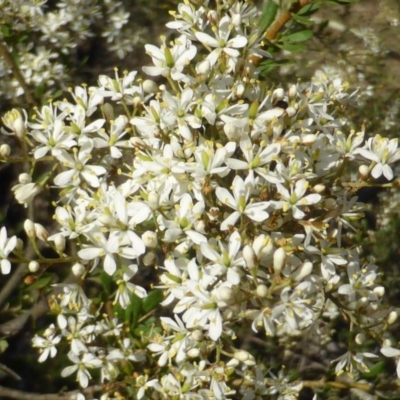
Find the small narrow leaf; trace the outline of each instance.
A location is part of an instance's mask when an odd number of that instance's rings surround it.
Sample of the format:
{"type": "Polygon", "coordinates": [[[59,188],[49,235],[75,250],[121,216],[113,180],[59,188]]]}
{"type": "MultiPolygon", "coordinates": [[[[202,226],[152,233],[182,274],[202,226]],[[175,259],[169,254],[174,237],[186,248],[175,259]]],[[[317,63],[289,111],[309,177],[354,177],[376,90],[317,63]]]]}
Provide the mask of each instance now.
{"type": "Polygon", "coordinates": [[[317,1],[318,2],[313,2],[302,7],[297,13],[297,15],[308,16],[312,15],[313,14],[319,10],[321,6],[321,2],[317,1]]]}
{"type": "Polygon", "coordinates": [[[261,15],[258,27],[260,32],[261,33],[265,32],[270,25],[271,25],[275,18],[277,13],[278,7],[272,0],[269,0],[266,4],[261,15]]]}
{"type": "Polygon", "coordinates": [[[285,43],[283,44],[278,46],[282,49],[293,53],[298,52],[304,51],[306,50],[306,46],[304,44],[298,43],[285,43]]]}
{"type": "Polygon", "coordinates": [[[297,14],[292,14],[292,18],[297,22],[303,25],[310,26],[314,24],[314,21],[310,20],[309,18],[305,16],[301,16],[297,14]]]}
{"type": "Polygon", "coordinates": [[[281,37],[280,41],[286,43],[297,43],[306,41],[312,38],[313,34],[313,30],[303,30],[287,35],[281,37]]]}
{"type": "Polygon", "coordinates": [[[163,299],[163,292],[160,290],[156,289],[149,293],[147,297],[143,300],[143,309],[144,313],[148,313],[154,309],[160,304],[163,299]]]}

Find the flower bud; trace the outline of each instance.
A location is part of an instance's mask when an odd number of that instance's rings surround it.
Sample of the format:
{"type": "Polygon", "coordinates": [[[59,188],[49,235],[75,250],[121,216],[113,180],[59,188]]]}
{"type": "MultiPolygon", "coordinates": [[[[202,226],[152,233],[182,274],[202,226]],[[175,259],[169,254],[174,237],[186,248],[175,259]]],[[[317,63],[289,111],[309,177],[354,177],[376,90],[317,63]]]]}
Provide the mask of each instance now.
{"type": "Polygon", "coordinates": [[[158,209],[159,205],[159,195],[157,192],[153,191],[151,191],[148,195],[148,204],[151,210],[154,211],[158,209]]]}
{"type": "Polygon", "coordinates": [[[267,259],[272,255],[273,251],[273,244],[271,239],[270,236],[262,234],[255,238],[253,242],[253,248],[257,257],[259,260],[263,260],[267,259]]]}
{"type": "Polygon", "coordinates": [[[274,252],[273,259],[273,268],[275,272],[275,274],[280,274],[285,264],[287,255],[286,254],[285,250],[281,247],[274,252]]]}
{"type": "Polygon", "coordinates": [[[248,352],[244,350],[239,350],[234,353],[234,358],[235,358],[240,361],[244,362],[248,360],[250,356],[248,352]]]}
{"type": "Polygon", "coordinates": [[[296,97],[297,93],[297,89],[296,85],[292,85],[289,89],[288,91],[288,95],[290,99],[292,99],[296,97]]]}
{"type": "Polygon", "coordinates": [[[382,347],[392,347],[393,345],[392,341],[389,339],[385,339],[382,344],[382,347]]]}
{"type": "Polygon", "coordinates": [[[317,135],[313,134],[307,134],[302,137],[302,144],[306,146],[311,146],[317,139],[317,135]]]}
{"type": "Polygon", "coordinates": [[[227,286],[223,286],[218,289],[219,298],[223,301],[227,303],[230,303],[234,298],[234,293],[232,288],[227,286]]]}
{"type": "Polygon", "coordinates": [[[212,25],[217,25],[218,23],[218,14],[216,10],[210,10],[207,15],[207,18],[212,25]]]}
{"type": "Polygon", "coordinates": [[[310,262],[305,262],[297,268],[291,276],[294,281],[299,282],[301,281],[311,273],[313,268],[313,264],[310,262]]]}
{"type": "Polygon", "coordinates": [[[194,341],[198,342],[202,342],[204,338],[204,335],[202,331],[198,329],[196,329],[191,333],[191,337],[194,341]]]}
{"type": "Polygon", "coordinates": [[[24,229],[30,239],[35,239],[36,235],[35,225],[30,219],[26,219],[24,223],[24,229]]]}
{"type": "Polygon", "coordinates": [[[158,85],[153,80],[147,79],[142,84],[144,92],[146,93],[150,93],[154,94],[158,92],[158,85]]]}
{"type": "Polygon", "coordinates": [[[135,107],[139,107],[140,106],[142,102],[142,98],[139,96],[134,96],[132,102],[132,103],[135,107]]]}
{"type": "Polygon", "coordinates": [[[19,183],[23,184],[27,184],[32,182],[32,178],[30,174],[26,173],[21,173],[18,178],[19,183]]]}
{"type": "Polygon", "coordinates": [[[284,99],[285,95],[285,91],[281,88],[280,88],[273,90],[272,99],[272,103],[274,104],[278,101],[284,99]]]}
{"type": "Polygon", "coordinates": [[[196,74],[199,75],[208,75],[211,69],[210,61],[206,59],[196,64],[196,74]]]}
{"type": "Polygon", "coordinates": [[[364,334],[362,333],[358,333],[360,334],[357,334],[355,338],[355,342],[360,345],[362,345],[365,341],[366,338],[364,334]]]}
{"type": "Polygon", "coordinates": [[[7,144],[2,144],[0,147],[0,155],[4,157],[8,157],[10,155],[11,151],[11,147],[7,144]]]}
{"type": "Polygon", "coordinates": [[[47,230],[41,224],[35,223],[34,225],[37,238],[45,242],[46,242],[49,236],[49,234],[47,230]]]}
{"type": "Polygon", "coordinates": [[[224,132],[230,141],[236,142],[234,141],[239,141],[240,137],[240,130],[238,127],[231,123],[226,123],[223,128],[224,132]]]}
{"type": "Polygon", "coordinates": [[[40,265],[36,260],[32,260],[32,262],[31,260],[28,266],[28,268],[31,273],[35,273],[40,269],[40,265]]]}
{"type": "Polygon", "coordinates": [[[286,111],[286,113],[289,117],[293,117],[297,113],[297,109],[294,107],[287,107],[285,111],[286,111]]]}
{"type": "Polygon", "coordinates": [[[77,277],[78,277],[82,276],[85,272],[85,267],[80,263],[75,263],[72,267],[72,273],[77,277]]]}
{"type": "Polygon", "coordinates": [[[60,253],[64,251],[66,246],[66,241],[65,237],[61,234],[56,234],[53,240],[54,240],[54,244],[57,251],[60,252],[60,253]]]}
{"type": "Polygon", "coordinates": [[[142,234],[141,238],[144,244],[147,248],[153,248],[157,247],[158,242],[157,235],[155,232],[151,231],[147,231],[142,234]]]}
{"type": "Polygon", "coordinates": [[[110,121],[113,120],[114,120],[114,111],[113,106],[109,103],[105,103],[102,107],[102,111],[106,119],[110,121]]]}
{"type": "Polygon", "coordinates": [[[388,319],[388,324],[390,325],[394,323],[397,319],[398,317],[398,313],[395,311],[391,311],[388,316],[387,321],[388,319]]]}
{"type": "Polygon", "coordinates": [[[326,188],[324,184],[316,184],[313,188],[314,192],[320,194],[324,192],[326,188]]]}
{"type": "Polygon", "coordinates": [[[145,254],[143,258],[143,263],[145,266],[149,266],[153,265],[156,259],[155,253],[153,252],[149,252],[145,254]]]}
{"type": "Polygon", "coordinates": [[[266,285],[262,284],[261,284],[257,286],[256,291],[256,295],[261,298],[263,298],[267,297],[268,293],[268,287],[266,285]]]}
{"type": "Polygon", "coordinates": [[[248,268],[250,270],[254,269],[257,265],[257,261],[258,261],[254,250],[251,246],[247,245],[243,248],[242,253],[243,257],[248,268]]]}
{"type": "Polygon", "coordinates": [[[378,298],[382,298],[384,296],[385,292],[385,288],[382,286],[378,286],[374,288],[373,291],[377,296],[378,298]]]}
{"type": "Polygon", "coordinates": [[[360,177],[362,180],[366,180],[368,178],[369,174],[369,169],[367,165],[360,165],[358,169],[358,170],[360,177]]]}
{"type": "Polygon", "coordinates": [[[195,358],[199,357],[200,353],[200,349],[196,348],[192,348],[186,353],[189,358],[195,358]]]}

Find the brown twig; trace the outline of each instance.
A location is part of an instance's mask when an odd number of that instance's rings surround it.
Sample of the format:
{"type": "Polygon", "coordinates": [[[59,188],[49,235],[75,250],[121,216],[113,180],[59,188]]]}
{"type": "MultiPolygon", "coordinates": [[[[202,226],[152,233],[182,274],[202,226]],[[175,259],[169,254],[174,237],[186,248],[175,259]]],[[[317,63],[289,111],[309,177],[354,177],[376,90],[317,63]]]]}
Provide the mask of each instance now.
{"type": "Polygon", "coordinates": [[[308,4],[312,2],[312,0],[298,0],[298,2],[293,5],[289,10],[281,14],[278,19],[275,20],[268,29],[265,34],[265,38],[272,42],[283,27],[292,17],[292,14],[296,13],[303,7],[308,4]]]}
{"type": "Polygon", "coordinates": [[[13,389],[8,388],[0,385],[0,398],[4,399],[6,398],[10,399],[23,400],[70,400],[76,398],[76,395],[81,392],[87,395],[92,396],[103,389],[101,385],[96,385],[80,390],[76,390],[72,391],[55,393],[49,394],[44,394],[25,392],[13,389]]]}
{"type": "Polygon", "coordinates": [[[21,73],[19,68],[15,61],[12,57],[4,42],[0,40],[0,54],[6,62],[7,66],[11,69],[16,80],[17,80],[24,91],[25,99],[29,105],[38,105],[32,94],[30,89],[25,80],[25,79],[21,73]]]}

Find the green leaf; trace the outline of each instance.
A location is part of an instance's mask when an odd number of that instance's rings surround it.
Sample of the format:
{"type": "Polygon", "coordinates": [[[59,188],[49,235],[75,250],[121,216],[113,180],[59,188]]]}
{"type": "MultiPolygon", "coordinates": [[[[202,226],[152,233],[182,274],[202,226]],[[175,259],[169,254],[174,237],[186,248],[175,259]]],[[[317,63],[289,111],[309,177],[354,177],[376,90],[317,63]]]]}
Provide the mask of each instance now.
{"type": "Polygon", "coordinates": [[[292,18],[297,22],[303,25],[310,26],[314,24],[314,21],[310,20],[309,18],[305,16],[301,16],[297,14],[292,14],[292,18]]]}
{"type": "Polygon", "coordinates": [[[130,296],[130,303],[129,305],[125,311],[125,321],[130,321],[130,326],[133,331],[136,326],[138,321],[142,315],[143,306],[143,302],[141,298],[136,295],[137,294],[132,293],[130,296]]]}
{"type": "Polygon", "coordinates": [[[106,293],[106,294],[110,294],[112,290],[112,286],[113,282],[111,276],[104,271],[102,271],[100,275],[100,280],[106,293]]]}
{"type": "Polygon", "coordinates": [[[299,43],[294,44],[290,43],[285,43],[278,46],[282,49],[293,53],[298,52],[304,51],[308,48],[303,44],[299,43]]]}
{"type": "Polygon", "coordinates": [[[258,27],[260,32],[261,33],[265,32],[275,19],[277,13],[278,7],[272,0],[268,0],[264,7],[263,11],[260,18],[258,27]]]}
{"type": "Polygon", "coordinates": [[[262,62],[259,66],[259,70],[262,75],[268,74],[270,72],[274,69],[285,65],[289,65],[294,63],[294,61],[284,59],[282,60],[266,60],[262,62]]]}
{"type": "Polygon", "coordinates": [[[7,24],[4,24],[0,25],[0,31],[4,38],[9,37],[11,36],[11,32],[12,32],[9,25],[7,24]]]}
{"type": "Polygon", "coordinates": [[[157,289],[149,293],[147,297],[143,300],[143,310],[145,314],[146,314],[154,309],[160,304],[163,299],[163,293],[161,290],[157,289]]]}
{"type": "Polygon", "coordinates": [[[309,16],[313,14],[319,10],[321,6],[321,2],[320,1],[316,1],[306,5],[300,9],[297,13],[297,15],[305,16],[309,16]]]}
{"type": "Polygon", "coordinates": [[[2,339],[0,341],[0,354],[2,354],[8,347],[8,342],[6,340],[2,339]]]}
{"type": "Polygon", "coordinates": [[[49,275],[45,276],[33,283],[34,284],[29,285],[29,289],[40,289],[45,287],[49,285],[53,279],[53,277],[52,275],[49,275]]]}
{"type": "Polygon", "coordinates": [[[289,43],[297,43],[306,41],[312,38],[313,34],[313,30],[303,30],[287,35],[283,36],[280,38],[280,42],[289,43]]]}
{"type": "Polygon", "coordinates": [[[37,98],[41,98],[45,93],[46,92],[47,86],[46,82],[42,82],[34,88],[34,93],[37,98]]]}
{"type": "Polygon", "coordinates": [[[370,369],[369,367],[369,372],[364,373],[362,374],[363,378],[374,378],[381,372],[386,368],[386,361],[382,360],[373,365],[370,369]]]}

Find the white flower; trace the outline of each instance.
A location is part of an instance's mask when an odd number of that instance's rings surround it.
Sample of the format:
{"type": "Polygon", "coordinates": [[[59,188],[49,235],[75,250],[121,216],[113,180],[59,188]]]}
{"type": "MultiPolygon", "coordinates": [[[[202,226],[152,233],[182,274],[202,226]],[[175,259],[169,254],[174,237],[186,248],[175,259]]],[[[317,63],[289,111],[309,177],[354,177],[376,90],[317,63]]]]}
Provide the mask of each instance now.
{"type": "Polygon", "coordinates": [[[6,227],[2,227],[0,231],[0,267],[2,274],[9,274],[11,269],[11,262],[7,259],[9,254],[13,251],[17,244],[17,237],[13,236],[8,239],[7,236],[7,232],[6,227]]]}
{"type": "Polygon", "coordinates": [[[186,76],[182,72],[185,66],[189,65],[190,61],[194,58],[197,52],[197,49],[185,35],[183,35],[176,39],[172,48],[168,48],[165,44],[160,49],[153,45],[149,44],[145,45],[146,52],[151,56],[155,67],[143,67],[144,72],[151,76],[155,76],[162,75],[166,77],[170,76],[174,80],[185,80],[186,76]]]}
{"type": "Polygon", "coordinates": [[[98,232],[89,236],[95,246],[90,247],[90,246],[83,249],[78,252],[79,257],[84,260],[92,260],[99,257],[105,258],[103,263],[104,269],[109,275],[113,275],[117,268],[115,257],[118,254],[125,258],[130,259],[136,258],[145,252],[145,247],[139,236],[134,246],[135,247],[121,246],[120,236],[118,232],[111,232],[108,238],[101,232],[98,232]]]}
{"type": "Polygon", "coordinates": [[[81,387],[86,388],[91,378],[91,376],[88,369],[100,368],[102,365],[102,361],[94,355],[90,353],[84,353],[81,358],[77,355],[69,351],[68,358],[76,364],[63,369],[61,373],[61,377],[66,377],[72,374],[77,371],[77,379],[81,387]]]}
{"type": "Polygon", "coordinates": [[[216,195],[220,201],[235,210],[232,214],[227,217],[221,224],[221,230],[225,230],[229,228],[230,225],[234,226],[241,215],[245,215],[252,220],[256,222],[266,221],[269,215],[265,210],[269,207],[269,202],[248,203],[249,199],[254,187],[254,179],[250,174],[245,181],[239,176],[237,175],[232,182],[233,196],[226,188],[218,187],[216,190],[216,195]]]}
{"type": "Polygon", "coordinates": [[[305,213],[299,209],[299,207],[318,203],[321,199],[321,195],[317,194],[312,194],[304,196],[309,185],[309,182],[304,179],[300,179],[300,180],[296,182],[295,187],[291,186],[291,191],[289,192],[281,183],[276,183],[277,189],[281,196],[283,200],[279,201],[272,201],[273,204],[276,209],[283,209],[284,212],[286,212],[290,209],[292,209],[293,217],[297,219],[302,219],[305,215],[305,213]]]}
{"type": "Polygon", "coordinates": [[[48,357],[54,358],[57,354],[57,350],[56,345],[61,341],[61,335],[54,335],[55,329],[53,324],[44,332],[44,337],[36,336],[32,339],[33,346],[40,348],[41,354],[38,361],[41,363],[45,361],[48,357]]]}
{"type": "Polygon", "coordinates": [[[230,38],[233,27],[231,20],[229,16],[225,16],[219,21],[218,30],[215,31],[215,38],[203,32],[195,32],[196,38],[207,47],[215,48],[207,57],[212,67],[220,57],[222,53],[225,53],[232,62],[230,66],[232,70],[235,64],[235,60],[240,54],[237,48],[243,48],[247,43],[246,37],[238,35],[234,37],[230,38]]]}
{"type": "Polygon", "coordinates": [[[400,350],[389,346],[384,346],[381,348],[381,352],[384,356],[389,357],[393,357],[397,359],[397,365],[396,372],[399,379],[400,377],[400,350]]]}
{"type": "Polygon", "coordinates": [[[383,175],[386,179],[391,180],[393,179],[393,169],[388,165],[395,162],[400,159],[400,149],[398,149],[398,138],[393,139],[383,138],[379,135],[368,139],[365,148],[359,148],[353,152],[356,154],[361,154],[363,157],[376,163],[371,172],[372,177],[376,179],[383,175]]]}
{"type": "Polygon", "coordinates": [[[90,140],[86,140],[82,145],[79,151],[75,148],[73,148],[73,158],[67,151],[62,150],[58,157],[61,162],[68,170],[60,173],[54,178],[54,182],[57,186],[66,187],[71,185],[76,186],[80,184],[83,178],[91,187],[99,187],[100,184],[98,176],[105,174],[107,170],[103,167],[98,165],[88,165],[87,162],[91,159],[91,155],[93,148],[93,142],[90,140]]]}

